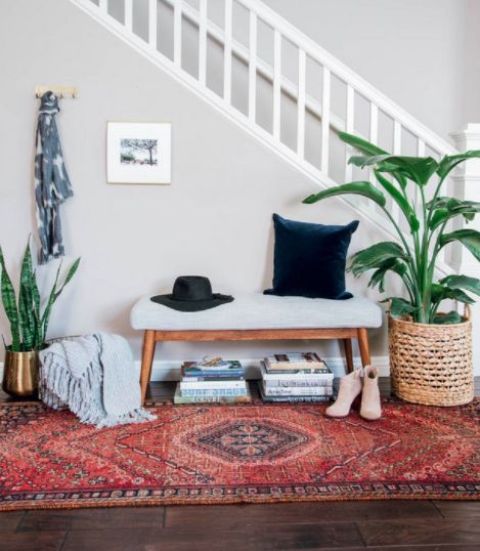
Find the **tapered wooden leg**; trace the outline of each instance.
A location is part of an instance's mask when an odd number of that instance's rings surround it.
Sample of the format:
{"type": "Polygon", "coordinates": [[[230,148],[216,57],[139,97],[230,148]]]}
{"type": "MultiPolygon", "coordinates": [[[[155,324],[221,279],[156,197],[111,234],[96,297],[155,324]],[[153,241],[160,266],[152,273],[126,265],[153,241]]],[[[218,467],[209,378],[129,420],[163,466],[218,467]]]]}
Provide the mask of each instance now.
{"type": "Polygon", "coordinates": [[[148,386],[151,377],[152,367],[156,343],[155,338],[155,330],[146,330],[144,334],[142,354],[142,358],[140,378],[142,406],[144,405],[148,386]]]}
{"type": "Polygon", "coordinates": [[[352,344],[351,339],[347,338],[348,339],[343,339],[343,343],[344,347],[346,361],[347,373],[351,373],[352,372],[354,368],[353,359],[352,344]]]}
{"type": "Polygon", "coordinates": [[[358,342],[359,346],[362,365],[364,367],[370,364],[371,361],[368,338],[368,333],[366,328],[360,328],[357,330],[358,338],[358,342]]]}

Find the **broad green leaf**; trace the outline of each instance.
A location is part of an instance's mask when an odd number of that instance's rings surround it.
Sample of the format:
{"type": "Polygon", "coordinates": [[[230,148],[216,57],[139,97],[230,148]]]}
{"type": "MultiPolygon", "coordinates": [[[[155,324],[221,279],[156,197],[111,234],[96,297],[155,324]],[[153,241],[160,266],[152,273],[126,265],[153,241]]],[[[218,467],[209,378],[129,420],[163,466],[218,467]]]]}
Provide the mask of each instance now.
{"type": "Polygon", "coordinates": [[[451,288],[441,284],[433,284],[431,287],[431,299],[433,303],[439,303],[444,300],[448,299],[457,301],[468,304],[472,304],[475,302],[472,298],[459,288],[451,288]]]}
{"type": "Polygon", "coordinates": [[[394,165],[384,160],[390,158],[390,155],[380,155],[378,156],[352,156],[349,160],[349,164],[352,164],[360,168],[375,166],[377,167],[376,172],[382,171],[391,174],[399,184],[402,190],[405,190],[407,183],[406,179],[400,170],[394,165]]]}
{"type": "Polygon", "coordinates": [[[405,177],[413,181],[418,185],[422,187],[426,185],[431,177],[436,171],[438,164],[436,160],[431,157],[419,157],[397,156],[391,156],[384,160],[378,167],[379,170],[383,172],[390,172],[394,173],[398,172],[405,177]],[[390,166],[393,165],[393,170],[390,166]]]}
{"type": "Polygon", "coordinates": [[[366,155],[381,155],[388,153],[377,146],[363,139],[351,134],[344,132],[339,132],[338,135],[342,141],[353,147],[366,155]]]}
{"type": "Polygon", "coordinates": [[[376,178],[380,184],[389,194],[395,202],[398,205],[408,221],[412,233],[417,232],[420,226],[419,221],[412,207],[402,193],[388,180],[378,171],[374,171],[376,178]]]}
{"type": "Polygon", "coordinates": [[[1,269],[0,290],[3,304],[6,315],[9,321],[12,339],[11,348],[12,351],[21,351],[19,320],[19,316],[17,307],[15,291],[12,282],[6,269],[3,253],[0,246],[0,265],[1,269]]]}
{"type": "MultiPolygon", "coordinates": [[[[339,132],[339,137],[346,143],[356,149],[364,155],[369,157],[376,156],[389,156],[388,152],[365,140],[354,135],[343,132],[339,132]]],[[[405,177],[397,171],[395,166],[384,163],[384,167],[388,170],[397,181],[403,190],[405,189],[407,184],[405,177]]],[[[354,164],[353,157],[348,161],[354,164]]]]}
{"type": "Polygon", "coordinates": [[[390,258],[382,263],[375,271],[372,275],[369,282],[368,286],[374,288],[378,285],[379,290],[382,294],[385,291],[384,286],[384,282],[386,274],[390,271],[395,273],[402,278],[405,274],[407,269],[405,263],[395,258],[390,258]]]}
{"type": "Polygon", "coordinates": [[[432,209],[432,208],[439,209],[443,208],[446,209],[451,199],[450,197],[440,196],[438,196],[433,202],[433,200],[426,203],[427,208],[432,209]]]}
{"type": "Polygon", "coordinates": [[[446,208],[450,210],[462,211],[475,213],[480,211],[480,202],[471,201],[467,200],[463,200],[453,197],[439,196],[433,201],[428,202],[427,205],[428,208],[446,208]]]}
{"type": "Polygon", "coordinates": [[[441,178],[445,178],[456,166],[465,161],[472,158],[480,158],[480,150],[472,150],[464,153],[448,156],[444,156],[440,162],[437,169],[437,173],[441,178]]]}
{"type": "Polygon", "coordinates": [[[349,159],[349,163],[361,168],[374,166],[378,172],[390,173],[397,181],[403,190],[406,186],[406,178],[411,180],[420,186],[425,186],[431,177],[435,172],[438,165],[436,161],[431,157],[413,157],[399,156],[384,154],[385,155],[363,156],[354,156],[349,159]]]}
{"type": "Polygon", "coordinates": [[[418,308],[406,300],[401,298],[395,297],[391,299],[390,312],[391,316],[396,318],[401,317],[412,314],[417,311],[418,308]]]}
{"type": "Polygon", "coordinates": [[[352,256],[349,269],[355,276],[357,276],[369,270],[379,268],[387,261],[401,259],[406,261],[410,259],[402,247],[396,242],[387,241],[375,244],[363,250],[358,252],[352,256]]]}
{"type": "Polygon", "coordinates": [[[380,206],[384,207],[386,203],[386,199],[383,193],[374,187],[370,182],[364,181],[358,181],[345,184],[324,190],[316,194],[311,195],[302,201],[306,204],[312,204],[324,199],[340,195],[347,195],[351,194],[364,196],[373,201],[380,206]]]}
{"type": "MultiPolygon", "coordinates": [[[[383,154],[385,155],[363,156],[353,156],[349,159],[348,163],[361,168],[369,167],[373,166],[380,165],[393,156],[389,154],[383,154]]],[[[394,169],[394,165],[391,165],[391,168],[394,169]]]]}
{"type": "Polygon", "coordinates": [[[378,171],[392,173],[399,173],[422,186],[426,185],[430,178],[436,171],[438,164],[432,157],[417,157],[397,156],[385,154],[387,155],[363,156],[352,156],[348,162],[362,168],[370,166],[376,166],[378,171]]]}
{"type": "Polygon", "coordinates": [[[440,238],[440,248],[441,248],[450,243],[457,241],[461,242],[472,254],[477,260],[480,260],[480,232],[476,230],[470,229],[461,229],[442,235],[440,238]]]}
{"type": "Polygon", "coordinates": [[[474,219],[476,214],[480,213],[480,202],[468,201],[459,201],[455,199],[451,199],[452,203],[458,203],[450,208],[453,215],[462,215],[467,222],[474,219]]]}
{"type": "Polygon", "coordinates": [[[470,201],[463,201],[459,199],[447,197],[439,197],[433,202],[429,202],[426,207],[435,211],[434,212],[429,225],[430,229],[434,230],[444,222],[461,214],[467,222],[473,220],[476,214],[480,212],[480,202],[470,201]]]}
{"type": "Polygon", "coordinates": [[[445,222],[445,221],[449,219],[450,215],[450,213],[448,209],[444,208],[440,208],[435,211],[431,219],[429,224],[429,228],[433,231],[434,230],[445,222]]]}
{"type": "Polygon", "coordinates": [[[457,324],[462,322],[463,320],[459,313],[455,311],[452,311],[447,314],[436,314],[433,320],[434,325],[435,324],[457,324]]]}
{"type": "Polygon", "coordinates": [[[439,281],[441,285],[448,287],[452,289],[462,289],[480,296],[480,279],[472,277],[461,275],[449,275],[439,281]]]}

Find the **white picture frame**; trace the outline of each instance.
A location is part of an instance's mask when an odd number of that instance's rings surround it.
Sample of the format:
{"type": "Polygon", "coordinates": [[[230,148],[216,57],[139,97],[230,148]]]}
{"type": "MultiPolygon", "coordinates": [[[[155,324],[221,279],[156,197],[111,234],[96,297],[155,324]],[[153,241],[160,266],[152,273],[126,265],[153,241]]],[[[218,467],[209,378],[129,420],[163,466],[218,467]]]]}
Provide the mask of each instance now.
{"type": "Polygon", "coordinates": [[[107,122],[107,182],[114,184],[171,184],[171,123],[107,122]]]}

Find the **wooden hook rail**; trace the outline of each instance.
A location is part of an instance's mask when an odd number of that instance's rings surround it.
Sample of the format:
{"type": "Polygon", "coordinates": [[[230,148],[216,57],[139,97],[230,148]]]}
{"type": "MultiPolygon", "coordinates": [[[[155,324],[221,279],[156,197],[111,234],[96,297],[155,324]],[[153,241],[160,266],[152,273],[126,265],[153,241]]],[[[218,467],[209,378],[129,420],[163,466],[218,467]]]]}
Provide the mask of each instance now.
{"type": "Polygon", "coordinates": [[[78,88],[71,86],[58,86],[40,85],[35,86],[35,96],[38,98],[42,97],[46,92],[51,91],[58,97],[61,99],[68,98],[74,99],[78,98],[78,88]]]}

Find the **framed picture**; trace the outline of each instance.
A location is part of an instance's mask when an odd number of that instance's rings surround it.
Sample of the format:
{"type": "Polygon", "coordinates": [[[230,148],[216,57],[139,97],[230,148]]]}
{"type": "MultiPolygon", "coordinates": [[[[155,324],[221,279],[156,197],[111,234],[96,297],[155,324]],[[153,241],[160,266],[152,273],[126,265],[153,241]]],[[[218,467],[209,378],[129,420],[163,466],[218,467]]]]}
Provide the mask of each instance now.
{"type": "Polygon", "coordinates": [[[171,184],[171,123],[137,123],[109,122],[107,128],[107,182],[112,183],[141,184],[171,184]]]}

